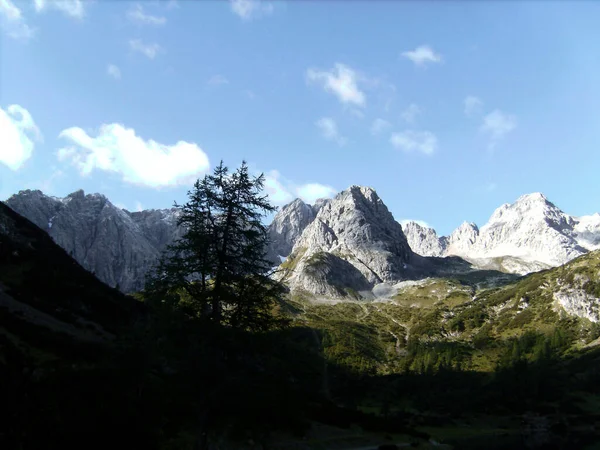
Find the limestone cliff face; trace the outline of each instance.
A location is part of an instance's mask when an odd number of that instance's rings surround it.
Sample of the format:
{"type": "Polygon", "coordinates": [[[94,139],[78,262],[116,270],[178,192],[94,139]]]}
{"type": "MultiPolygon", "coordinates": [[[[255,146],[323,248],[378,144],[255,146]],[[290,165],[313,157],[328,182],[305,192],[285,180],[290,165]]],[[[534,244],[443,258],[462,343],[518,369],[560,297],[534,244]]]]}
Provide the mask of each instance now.
{"type": "Polygon", "coordinates": [[[410,248],[416,253],[423,256],[429,256],[440,257],[445,255],[447,244],[447,237],[439,237],[434,229],[429,227],[423,226],[413,221],[411,221],[402,226],[402,228],[404,233],[407,238],[410,248]]]}
{"type": "Polygon", "coordinates": [[[513,204],[505,204],[496,209],[486,224],[479,229],[474,223],[465,222],[449,236],[438,238],[434,230],[421,227],[417,224],[409,223],[405,229],[411,248],[418,254],[424,256],[459,256],[472,262],[476,267],[499,270],[506,272],[523,274],[563,264],[589,251],[600,248],[600,214],[578,217],[569,216],[553,204],[541,192],[520,196],[513,204]]]}
{"type": "Polygon", "coordinates": [[[172,210],[155,210],[132,213],[114,206],[107,198],[99,194],[86,195],[80,189],[64,198],[57,198],[46,196],[40,191],[22,191],[8,199],[6,203],[15,211],[33,222],[42,229],[48,232],[55,242],[72,255],[83,267],[95,273],[98,278],[111,286],[118,286],[123,292],[132,292],[143,288],[146,274],[157,261],[164,248],[176,238],[180,233],[176,225],[176,212],[172,210]]]}
{"type": "Polygon", "coordinates": [[[268,229],[269,233],[270,245],[268,253],[268,258],[278,265],[281,261],[280,258],[288,256],[291,252],[294,245],[304,230],[314,219],[316,215],[315,211],[312,206],[307,204],[300,199],[297,199],[285,206],[278,211],[268,229]]]}
{"type": "Polygon", "coordinates": [[[400,225],[395,219],[373,189],[359,186],[353,186],[339,194],[333,199],[322,204],[315,218],[304,230],[294,246],[291,254],[282,266],[281,276],[293,289],[304,290],[317,295],[328,295],[338,296],[370,289],[378,283],[398,281],[404,279],[406,270],[413,254],[400,225]]]}

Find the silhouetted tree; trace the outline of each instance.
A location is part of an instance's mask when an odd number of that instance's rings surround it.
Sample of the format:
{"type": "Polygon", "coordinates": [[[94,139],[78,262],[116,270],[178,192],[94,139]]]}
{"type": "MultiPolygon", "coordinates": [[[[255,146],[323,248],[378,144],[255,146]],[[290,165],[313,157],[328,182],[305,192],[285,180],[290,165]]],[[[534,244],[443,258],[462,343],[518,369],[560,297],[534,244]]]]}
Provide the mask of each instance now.
{"type": "Polygon", "coordinates": [[[222,162],[214,170],[213,174],[196,181],[192,190],[188,193],[189,201],[183,205],[174,204],[180,211],[178,225],[184,228],[184,235],[169,247],[147,285],[147,292],[150,296],[180,307],[189,314],[216,323],[243,329],[256,330],[267,329],[278,323],[272,312],[275,301],[283,292],[283,286],[271,278],[271,265],[265,258],[268,240],[267,230],[262,221],[264,215],[277,209],[268,202],[268,196],[261,194],[264,184],[264,174],[257,177],[250,176],[246,163],[231,174],[222,162]]]}

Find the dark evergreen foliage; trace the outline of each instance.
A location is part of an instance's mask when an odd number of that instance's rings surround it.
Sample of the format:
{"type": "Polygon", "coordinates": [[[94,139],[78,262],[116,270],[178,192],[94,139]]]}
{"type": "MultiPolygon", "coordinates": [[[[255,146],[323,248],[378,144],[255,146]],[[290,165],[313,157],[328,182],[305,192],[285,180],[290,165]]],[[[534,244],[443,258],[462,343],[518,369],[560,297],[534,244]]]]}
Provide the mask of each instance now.
{"type": "Polygon", "coordinates": [[[186,230],[181,238],[169,247],[149,282],[146,290],[147,296],[155,301],[167,302],[183,309],[191,316],[196,316],[206,321],[246,330],[265,330],[282,323],[272,315],[274,305],[284,291],[283,286],[270,277],[271,265],[265,258],[268,240],[267,230],[261,219],[267,214],[276,210],[261,193],[264,183],[264,175],[252,177],[245,162],[232,174],[222,163],[214,169],[213,174],[196,181],[192,190],[188,192],[189,200],[185,205],[174,204],[182,212],[177,223],[186,230]]]}

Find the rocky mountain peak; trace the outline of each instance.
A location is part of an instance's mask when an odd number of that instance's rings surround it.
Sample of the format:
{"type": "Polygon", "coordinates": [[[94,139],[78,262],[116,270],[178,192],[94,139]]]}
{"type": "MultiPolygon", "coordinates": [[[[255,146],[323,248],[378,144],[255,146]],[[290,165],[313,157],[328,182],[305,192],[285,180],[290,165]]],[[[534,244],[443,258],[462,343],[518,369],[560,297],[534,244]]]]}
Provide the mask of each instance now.
{"type": "Polygon", "coordinates": [[[280,257],[287,257],[291,252],[294,245],[303,231],[314,219],[316,214],[312,207],[299,198],[280,208],[269,227],[269,231],[270,245],[268,251],[267,258],[275,264],[280,264],[280,257]]]}
{"type": "Polygon", "coordinates": [[[381,202],[381,200],[374,189],[366,186],[352,185],[346,190],[341,193],[342,194],[349,192],[356,198],[361,198],[373,203],[381,202]]]}
{"type": "Polygon", "coordinates": [[[372,188],[357,186],[351,186],[331,200],[323,204],[313,220],[304,230],[295,244],[291,255],[285,265],[285,277],[292,287],[302,289],[320,295],[340,296],[339,285],[359,292],[382,282],[403,279],[412,254],[401,227],[372,188]]]}
{"type": "Polygon", "coordinates": [[[85,268],[95,273],[98,278],[113,287],[118,285],[125,293],[143,289],[145,276],[156,262],[160,254],[169,243],[180,234],[175,220],[169,220],[173,215],[172,210],[158,210],[147,213],[130,213],[115,206],[102,194],[87,194],[82,190],[78,190],[61,199],[44,195],[41,191],[22,191],[8,199],[6,203],[10,208],[31,221],[44,230],[85,268]]]}
{"type": "Polygon", "coordinates": [[[471,249],[475,244],[479,236],[479,229],[475,223],[465,221],[455,230],[450,235],[447,240],[447,254],[452,255],[464,256],[468,255],[471,249]]]}
{"type": "Polygon", "coordinates": [[[402,225],[402,229],[413,252],[423,256],[432,256],[439,257],[444,255],[447,245],[447,238],[443,237],[439,237],[434,229],[429,227],[424,226],[414,221],[410,221],[402,225]]]}

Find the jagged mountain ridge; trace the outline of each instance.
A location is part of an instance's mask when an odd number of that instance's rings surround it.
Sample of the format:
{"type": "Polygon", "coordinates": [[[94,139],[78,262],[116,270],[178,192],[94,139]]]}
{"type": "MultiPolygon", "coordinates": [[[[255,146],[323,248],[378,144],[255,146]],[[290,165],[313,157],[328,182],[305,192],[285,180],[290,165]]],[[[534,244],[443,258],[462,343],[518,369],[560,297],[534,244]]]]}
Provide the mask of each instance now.
{"type": "Polygon", "coordinates": [[[105,196],[98,194],[86,194],[81,189],[63,198],[50,197],[39,191],[26,190],[14,195],[5,203],[19,214],[30,220],[47,233],[80,264],[110,286],[118,286],[123,292],[133,292],[143,288],[146,275],[156,262],[162,252],[179,234],[176,222],[177,211],[172,209],[132,212],[116,207],[105,196]]]}
{"type": "MultiPolygon", "coordinates": [[[[331,200],[320,203],[320,207],[314,219],[306,226],[295,242],[291,254],[282,266],[281,277],[294,290],[303,290],[315,295],[337,297],[351,295],[357,296],[360,291],[368,291],[378,284],[399,281],[407,277],[413,255],[401,227],[395,220],[383,202],[372,188],[357,186],[352,186],[331,200]]],[[[286,208],[281,211],[285,214],[286,208]]]]}
{"type": "Polygon", "coordinates": [[[496,209],[486,224],[480,230],[475,224],[465,222],[448,237],[438,237],[434,230],[410,223],[405,226],[404,230],[411,246],[419,254],[426,256],[460,256],[480,267],[501,269],[508,272],[525,273],[545,268],[558,266],[590,251],[600,248],[600,214],[580,217],[574,217],[565,213],[552,203],[540,192],[521,196],[512,204],[505,204],[496,209]]]}
{"type": "MultiPolygon", "coordinates": [[[[434,230],[412,222],[399,227],[374,190],[354,185],[333,199],[321,199],[310,205],[298,199],[281,208],[268,228],[271,241],[268,256],[276,266],[292,254],[294,260],[284,263],[287,275],[285,279],[293,288],[304,289],[319,295],[338,295],[342,292],[368,291],[377,284],[402,280],[411,275],[411,258],[422,272],[427,269],[417,255],[442,257],[455,255],[470,261],[475,267],[522,274],[559,265],[600,246],[600,214],[575,218],[564,213],[540,194],[529,194],[521,197],[513,204],[506,204],[497,209],[481,230],[473,223],[465,222],[448,237],[437,235],[434,230]],[[379,248],[377,242],[385,244],[379,248]]],[[[101,194],[86,195],[81,190],[62,198],[49,197],[38,191],[22,191],[7,200],[8,205],[46,231],[81,264],[109,285],[131,292],[143,288],[145,275],[168,244],[181,234],[176,225],[176,210],[171,209],[130,212],[116,207],[101,194]]]]}
{"type": "Polygon", "coordinates": [[[129,326],[135,315],[142,311],[142,304],[101,282],[72,258],[39,227],[0,202],[0,313],[0,330],[19,336],[19,348],[23,339],[37,347],[54,346],[57,340],[64,342],[61,335],[87,342],[102,342],[111,339],[121,328],[129,326]],[[35,340],[30,333],[23,333],[22,323],[37,325],[39,336],[35,340]]]}

